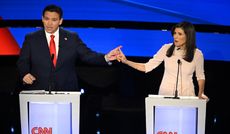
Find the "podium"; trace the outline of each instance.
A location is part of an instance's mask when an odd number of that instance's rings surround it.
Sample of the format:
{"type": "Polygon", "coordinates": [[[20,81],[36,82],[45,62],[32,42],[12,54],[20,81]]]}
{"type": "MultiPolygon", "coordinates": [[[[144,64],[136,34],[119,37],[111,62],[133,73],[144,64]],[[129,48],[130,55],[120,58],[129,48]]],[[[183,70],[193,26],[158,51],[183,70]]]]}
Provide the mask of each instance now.
{"type": "Polygon", "coordinates": [[[19,95],[20,107],[21,130],[21,134],[79,134],[79,124],[80,104],[80,92],[51,92],[51,94],[47,94],[49,93],[45,91],[21,91],[19,95]]]}
{"type": "Polygon", "coordinates": [[[206,107],[206,100],[198,99],[198,97],[184,96],[180,96],[180,99],[166,98],[164,97],[166,96],[156,95],[149,95],[149,96],[145,98],[146,121],[146,133],[149,134],[205,134],[205,129],[206,107]]]}

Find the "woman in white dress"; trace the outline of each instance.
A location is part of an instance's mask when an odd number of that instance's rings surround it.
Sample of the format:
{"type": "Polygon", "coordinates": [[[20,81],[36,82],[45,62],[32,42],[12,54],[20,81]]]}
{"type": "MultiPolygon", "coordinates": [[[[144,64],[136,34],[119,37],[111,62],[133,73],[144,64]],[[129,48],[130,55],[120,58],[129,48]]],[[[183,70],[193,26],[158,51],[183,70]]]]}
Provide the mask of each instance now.
{"type": "Polygon", "coordinates": [[[195,30],[194,26],[188,22],[182,22],[173,26],[171,33],[174,39],[173,43],[165,44],[160,49],[148,62],[144,63],[140,63],[128,60],[120,49],[120,55],[118,56],[118,60],[127,65],[138,70],[146,73],[151,71],[157,67],[164,61],[164,74],[161,83],[159,91],[159,95],[174,95],[177,87],[177,92],[179,96],[196,96],[194,86],[193,80],[193,76],[194,72],[197,80],[199,88],[198,97],[201,99],[209,99],[204,93],[205,82],[204,65],[204,58],[202,52],[196,47],[195,30]]]}

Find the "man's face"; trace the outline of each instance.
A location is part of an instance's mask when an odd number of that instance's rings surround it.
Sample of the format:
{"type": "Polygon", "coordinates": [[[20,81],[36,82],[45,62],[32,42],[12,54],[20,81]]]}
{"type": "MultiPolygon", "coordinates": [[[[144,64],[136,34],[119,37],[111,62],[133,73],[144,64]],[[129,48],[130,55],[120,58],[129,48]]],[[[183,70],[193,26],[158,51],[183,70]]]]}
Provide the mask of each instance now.
{"type": "Polygon", "coordinates": [[[53,34],[51,33],[53,33],[58,29],[59,25],[61,25],[63,20],[64,19],[60,18],[59,14],[55,12],[46,11],[44,14],[44,16],[42,16],[42,21],[46,32],[53,34]]]}

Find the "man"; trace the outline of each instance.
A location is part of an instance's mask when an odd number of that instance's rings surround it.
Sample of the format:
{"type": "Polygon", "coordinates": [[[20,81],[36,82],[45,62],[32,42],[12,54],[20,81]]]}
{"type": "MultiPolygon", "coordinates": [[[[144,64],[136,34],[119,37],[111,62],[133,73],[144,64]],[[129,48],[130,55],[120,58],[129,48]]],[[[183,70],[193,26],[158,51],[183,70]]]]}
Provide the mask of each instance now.
{"type": "Polygon", "coordinates": [[[93,51],[84,44],[77,34],[63,29],[59,28],[63,21],[62,17],[63,13],[61,8],[55,5],[49,5],[44,8],[43,12],[42,21],[45,28],[26,35],[20,54],[17,64],[19,71],[20,78],[23,82],[24,88],[28,89],[39,90],[47,90],[51,88],[57,91],[73,91],[78,89],[78,85],[75,65],[77,60],[80,60],[89,64],[104,65],[111,63],[110,61],[116,60],[116,56],[119,54],[119,50],[120,46],[114,49],[105,55],[98,53],[93,51]]]}

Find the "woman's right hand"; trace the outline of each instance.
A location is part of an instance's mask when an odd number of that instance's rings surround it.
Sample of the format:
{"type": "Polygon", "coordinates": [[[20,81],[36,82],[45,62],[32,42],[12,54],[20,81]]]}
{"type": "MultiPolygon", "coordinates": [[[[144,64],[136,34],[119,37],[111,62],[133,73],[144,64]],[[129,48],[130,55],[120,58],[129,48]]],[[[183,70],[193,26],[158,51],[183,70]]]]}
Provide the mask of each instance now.
{"type": "Polygon", "coordinates": [[[119,56],[118,54],[117,59],[119,62],[126,63],[127,61],[127,59],[123,52],[122,53],[121,49],[119,49],[119,56]]]}

